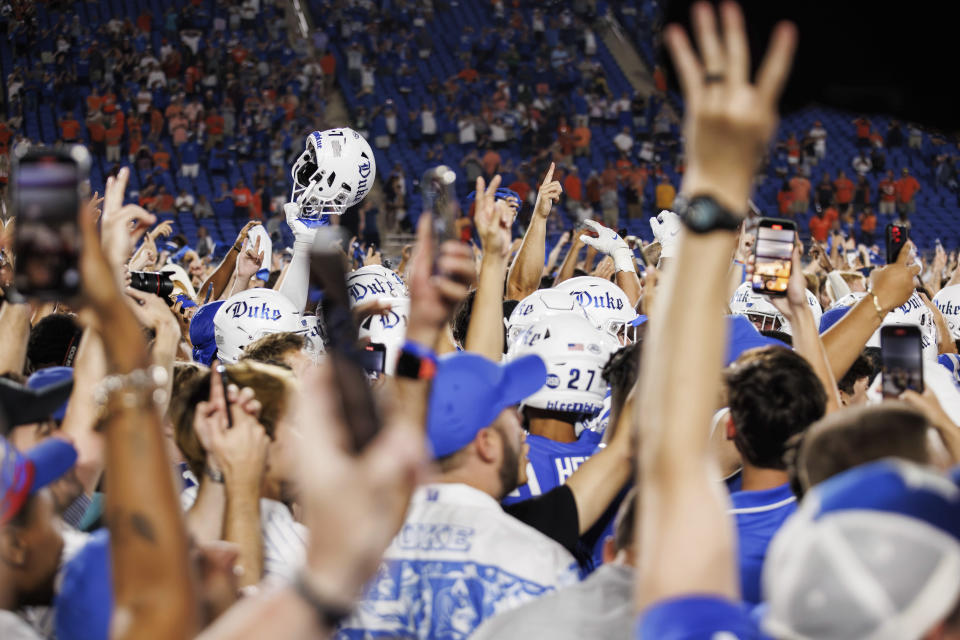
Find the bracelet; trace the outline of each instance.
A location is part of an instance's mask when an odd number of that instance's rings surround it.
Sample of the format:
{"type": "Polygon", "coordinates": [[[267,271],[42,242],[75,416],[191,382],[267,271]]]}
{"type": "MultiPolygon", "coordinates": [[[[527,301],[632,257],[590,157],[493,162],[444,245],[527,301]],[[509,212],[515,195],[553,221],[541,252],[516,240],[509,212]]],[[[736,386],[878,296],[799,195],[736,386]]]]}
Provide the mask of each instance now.
{"type": "Polygon", "coordinates": [[[205,466],[204,471],[204,475],[215,483],[224,484],[225,478],[223,472],[219,470],[213,468],[209,466],[205,466]]]}
{"type": "Polygon", "coordinates": [[[235,244],[235,245],[232,246],[231,250],[233,250],[239,253],[240,253],[241,249],[241,247],[235,244]]]}
{"type": "Polygon", "coordinates": [[[886,315],[883,310],[882,306],[880,304],[877,296],[875,293],[871,293],[873,305],[881,322],[885,319],[886,315]]]}
{"type": "Polygon", "coordinates": [[[310,583],[305,570],[301,569],[297,574],[292,586],[296,594],[313,609],[321,626],[332,629],[337,627],[341,621],[351,614],[354,607],[328,603],[325,599],[310,583]]]}
{"type": "Polygon", "coordinates": [[[102,407],[108,404],[113,405],[119,403],[120,407],[125,409],[142,408],[150,404],[157,405],[163,405],[167,399],[167,392],[165,387],[168,377],[167,372],[162,366],[152,366],[146,369],[138,369],[125,374],[108,375],[95,389],[94,397],[98,405],[102,407]]]}

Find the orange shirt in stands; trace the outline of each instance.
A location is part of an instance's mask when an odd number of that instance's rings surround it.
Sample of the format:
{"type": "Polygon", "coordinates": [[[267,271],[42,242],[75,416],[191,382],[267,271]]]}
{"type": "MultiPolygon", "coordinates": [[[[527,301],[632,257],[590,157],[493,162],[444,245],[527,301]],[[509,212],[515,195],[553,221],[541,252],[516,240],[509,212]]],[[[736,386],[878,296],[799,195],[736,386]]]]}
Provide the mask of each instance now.
{"type": "Polygon", "coordinates": [[[793,201],[808,201],[811,188],[810,181],[803,176],[797,175],[790,179],[789,183],[793,196],[793,201]]]}
{"type": "Polygon", "coordinates": [[[861,214],[860,221],[860,226],[862,231],[868,233],[873,233],[876,231],[877,223],[877,216],[871,212],[867,213],[861,214]]]}
{"type": "Polygon", "coordinates": [[[591,141],[592,133],[589,127],[583,126],[577,127],[573,130],[573,143],[576,148],[580,149],[589,147],[591,141]]]}
{"type": "Polygon", "coordinates": [[[153,154],[153,159],[155,166],[166,170],[170,170],[170,165],[171,155],[167,151],[161,148],[153,154]]]}
{"type": "Polygon", "coordinates": [[[222,135],[224,131],[224,118],[218,114],[211,114],[205,119],[208,135],[222,135]]]}
{"type": "Polygon", "coordinates": [[[563,187],[567,197],[574,201],[579,202],[582,200],[582,184],[581,180],[577,174],[571,172],[564,181],[563,187]]]}
{"type": "Polygon", "coordinates": [[[913,176],[908,175],[896,181],[896,189],[899,202],[904,203],[909,203],[920,189],[920,184],[913,176]]]}
{"type": "Polygon", "coordinates": [[[60,121],[61,133],[62,138],[66,141],[74,141],[78,139],[80,128],[80,124],[73,116],[60,121]]]}
{"type": "Polygon", "coordinates": [[[522,203],[526,202],[528,196],[531,190],[531,186],[526,181],[520,180],[516,180],[514,183],[510,184],[508,188],[516,192],[520,198],[522,203]]]}
{"type": "Polygon", "coordinates": [[[884,178],[886,179],[880,181],[878,187],[879,191],[880,201],[885,202],[895,202],[897,193],[895,180],[884,178]]]}
{"type": "Polygon", "coordinates": [[[106,130],[104,126],[101,122],[93,122],[88,125],[88,131],[91,142],[103,142],[105,139],[105,132],[106,130]]]}
{"type": "Polygon", "coordinates": [[[156,209],[160,212],[171,212],[174,210],[175,200],[172,194],[164,193],[156,197],[156,209]]]}
{"type": "Polygon", "coordinates": [[[253,196],[248,187],[240,188],[239,187],[234,189],[232,193],[235,206],[240,207],[251,207],[253,202],[253,196]]]}
{"type": "Polygon", "coordinates": [[[793,200],[793,195],[791,190],[782,190],[777,193],[778,208],[781,215],[785,215],[789,214],[793,200]]]}
{"type": "Polygon", "coordinates": [[[835,194],[837,203],[844,205],[849,204],[853,198],[855,187],[854,183],[849,178],[843,177],[844,178],[839,178],[834,181],[835,194]]]}
{"type": "Polygon", "coordinates": [[[810,217],[809,226],[812,237],[819,242],[824,242],[827,240],[832,223],[824,217],[816,216],[817,215],[810,217]]]}

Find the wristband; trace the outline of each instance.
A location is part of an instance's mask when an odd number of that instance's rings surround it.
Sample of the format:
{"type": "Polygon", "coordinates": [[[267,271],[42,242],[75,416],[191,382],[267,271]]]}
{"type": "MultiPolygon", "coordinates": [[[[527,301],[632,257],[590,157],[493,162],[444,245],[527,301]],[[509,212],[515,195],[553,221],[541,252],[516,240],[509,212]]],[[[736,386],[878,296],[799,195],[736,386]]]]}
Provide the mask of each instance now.
{"type": "Polygon", "coordinates": [[[231,250],[235,251],[239,253],[240,253],[241,249],[241,247],[235,244],[235,245],[232,246],[231,250]]]}
{"type": "Polygon", "coordinates": [[[882,307],[879,302],[878,298],[875,293],[871,293],[873,305],[881,322],[883,321],[886,315],[884,312],[882,307]]]}
{"type": "Polygon", "coordinates": [[[395,375],[418,380],[430,380],[435,376],[437,365],[437,356],[434,350],[407,339],[402,348],[397,360],[395,375]]]}
{"type": "Polygon", "coordinates": [[[299,570],[292,586],[296,594],[313,609],[321,626],[326,628],[333,629],[344,619],[352,613],[352,607],[328,603],[309,582],[305,570],[299,570]]]}
{"type": "Polygon", "coordinates": [[[208,466],[204,467],[204,474],[211,480],[216,483],[223,484],[225,481],[224,475],[222,471],[214,469],[208,466]]]}
{"type": "Polygon", "coordinates": [[[636,273],[635,258],[632,250],[627,247],[619,247],[613,250],[612,256],[613,262],[614,260],[615,271],[620,272],[629,272],[636,273]]]}

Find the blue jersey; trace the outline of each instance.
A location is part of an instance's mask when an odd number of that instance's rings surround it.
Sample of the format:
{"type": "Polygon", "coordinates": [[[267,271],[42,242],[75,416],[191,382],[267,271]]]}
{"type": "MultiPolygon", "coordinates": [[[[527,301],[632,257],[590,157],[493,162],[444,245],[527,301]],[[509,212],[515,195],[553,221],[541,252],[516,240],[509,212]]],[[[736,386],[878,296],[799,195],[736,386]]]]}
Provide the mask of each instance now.
{"type": "Polygon", "coordinates": [[[763,564],[769,543],[788,516],[795,512],[797,507],[796,499],[787,483],[772,489],[756,491],[735,491],[730,495],[734,507],[730,512],[736,519],[741,587],[743,600],[751,605],[761,603],[761,578],[763,564]]]}
{"type": "Polygon", "coordinates": [[[513,504],[548,492],[554,488],[563,484],[576,471],[578,467],[594,453],[597,447],[593,436],[583,437],[572,443],[557,442],[541,436],[528,435],[526,441],[529,447],[527,470],[527,483],[519,487],[504,498],[502,502],[506,505],[513,504]]]}
{"type": "Polygon", "coordinates": [[[691,595],[658,602],[638,616],[634,637],[638,640],[660,639],[679,640],[753,640],[763,637],[743,605],[723,598],[712,596],[695,596],[691,595]]]}

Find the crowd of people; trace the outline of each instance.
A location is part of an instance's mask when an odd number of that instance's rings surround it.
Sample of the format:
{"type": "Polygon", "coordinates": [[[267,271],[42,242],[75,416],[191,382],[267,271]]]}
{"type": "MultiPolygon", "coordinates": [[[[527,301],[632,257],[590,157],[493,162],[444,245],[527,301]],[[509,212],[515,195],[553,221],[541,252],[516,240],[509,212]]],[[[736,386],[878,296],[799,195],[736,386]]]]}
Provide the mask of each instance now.
{"type": "MultiPolygon", "coordinates": [[[[726,3],[693,5],[692,37],[675,24],[663,32],[683,93],[684,178],[668,207],[648,219],[653,242],[619,232],[617,221],[598,214],[547,250],[550,220],[571,189],[562,147],[546,147],[528,199],[483,155],[472,181],[468,233],[457,223],[450,167],[440,164],[425,179],[425,209],[396,264],[330,222],[364,204],[377,173],[376,139],[351,128],[322,129],[294,141],[285,167],[294,183],[278,210],[294,244],[285,250],[263,222],[251,218],[217,260],[209,240],[188,246],[130,190],[138,165],[131,157],[107,178],[104,193],[86,193],[78,214],[80,296],[27,299],[13,286],[23,267],[15,217],[4,222],[0,242],[0,637],[18,640],[318,638],[805,638],[948,639],[960,635],[960,261],[940,247],[928,263],[908,241],[893,261],[852,237],[794,239],[785,295],[761,296],[752,285],[760,211],[750,199],[757,171],[777,132],[777,104],[790,73],[799,33],[791,22],[776,25],[754,79],[741,9],[726,3]],[[922,384],[889,397],[880,336],[893,326],[919,331],[922,384]]],[[[848,184],[825,176],[822,201],[844,217],[848,184]]],[[[266,29],[244,6],[228,14],[253,34],[266,29]]]]}

